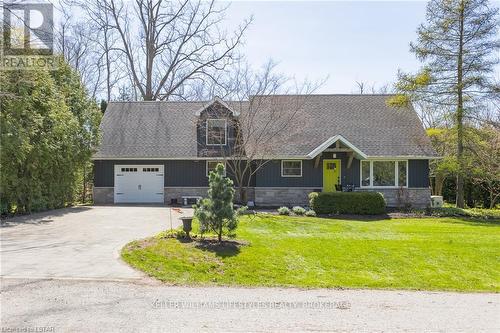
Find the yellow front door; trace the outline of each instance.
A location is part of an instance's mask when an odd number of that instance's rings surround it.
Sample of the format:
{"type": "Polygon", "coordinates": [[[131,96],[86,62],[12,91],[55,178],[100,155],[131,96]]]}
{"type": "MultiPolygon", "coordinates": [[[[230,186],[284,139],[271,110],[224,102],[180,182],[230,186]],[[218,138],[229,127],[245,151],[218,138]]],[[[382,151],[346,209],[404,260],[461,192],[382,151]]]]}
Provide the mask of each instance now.
{"type": "Polygon", "coordinates": [[[335,192],[336,190],[335,184],[336,185],[340,184],[340,172],[341,164],[340,160],[336,159],[324,159],[323,162],[323,192],[335,192]]]}

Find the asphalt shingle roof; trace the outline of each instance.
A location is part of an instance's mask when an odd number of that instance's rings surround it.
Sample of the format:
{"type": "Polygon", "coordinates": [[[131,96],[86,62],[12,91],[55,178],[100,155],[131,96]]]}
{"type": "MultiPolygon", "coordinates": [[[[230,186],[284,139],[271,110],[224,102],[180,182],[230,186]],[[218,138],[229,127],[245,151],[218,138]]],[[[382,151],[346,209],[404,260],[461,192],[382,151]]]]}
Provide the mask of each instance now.
{"type": "MultiPolygon", "coordinates": [[[[412,108],[391,108],[386,105],[386,100],[391,95],[312,95],[308,96],[284,95],[268,97],[253,97],[252,102],[228,102],[229,106],[234,110],[241,113],[240,117],[244,117],[252,105],[259,104],[260,120],[255,122],[256,126],[265,126],[265,118],[279,107],[282,113],[291,112],[297,122],[293,124],[294,128],[283,131],[277,141],[284,144],[276,144],[275,156],[304,157],[334,135],[341,135],[369,157],[388,157],[392,156],[429,157],[436,155],[416,113],[412,108]]],[[[102,142],[93,159],[108,158],[197,158],[196,124],[197,120],[195,112],[210,104],[208,102],[111,102],[108,106],[101,124],[102,142]]]]}

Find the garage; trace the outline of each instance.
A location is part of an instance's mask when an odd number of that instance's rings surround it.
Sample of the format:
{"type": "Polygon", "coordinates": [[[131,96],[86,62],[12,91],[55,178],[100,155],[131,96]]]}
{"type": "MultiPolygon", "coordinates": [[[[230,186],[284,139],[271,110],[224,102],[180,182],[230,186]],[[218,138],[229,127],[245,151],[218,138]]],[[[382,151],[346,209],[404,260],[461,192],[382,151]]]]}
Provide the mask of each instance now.
{"type": "Polygon", "coordinates": [[[164,203],[164,165],[115,165],[114,170],[114,203],[164,203]]]}

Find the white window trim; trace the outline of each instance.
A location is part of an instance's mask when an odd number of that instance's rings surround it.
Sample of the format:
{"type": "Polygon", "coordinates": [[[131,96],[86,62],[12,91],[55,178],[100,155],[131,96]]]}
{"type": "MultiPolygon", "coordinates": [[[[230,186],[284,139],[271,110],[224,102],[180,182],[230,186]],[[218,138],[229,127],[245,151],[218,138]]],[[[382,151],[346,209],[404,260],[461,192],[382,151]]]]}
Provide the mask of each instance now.
{"type": "Polygon", "coordinates": [[[227,124],[227,119],[215,118],[209,118],[207,119],[206,120],[206,145],[209,146],[226,146],[227,144],[227,137],[228,133],[227,124]],[[225,130],[225,136],[224,138],[225,140],[223,144],[222,143],[216,144],[209,144],[208,141],[208,137],[209,121],[213,121],[211,120],[223,120],[225,124],[224,126],[225,130]]]}
{"type": "Polygon", "coordinates": [[[303,165],[302,160],[282,160],[281,163],[281,177],[302,177],[303,171],[303,165]],[[284,162],[300,162],[300,175],[284,175],[283,172],[283,166],[284,162]]]}
{"type": "Polygon", "coordinates": [[[380,189],[393,189],[402,187],[404,188],[408,188],[409,180],[409,164],[408,160],[403,160],[381,159],[374,160],[360,160],[360,188],[369,189],[369,188],[380,189]],[[379,186],[373,185],[373,162],[380,162],[378,161],[395,162],[395,186],[379,186]],[[398,167],[399,162],[406,162],[406,186],[399,186],[398,167]],[[366,186],[362,184],[363,177],[362,168],[362,162],[369,162],[370,173],[370,185],[366,186]]]}
{"type": "Polygon", "coordinates": [[[226,177],[227,172],[226,165],[226,161],[220,160],[207,160],[206,163],[206,176],[209,177],[209,162],[212,163],[222,163],[224,166],[224,177],[226,177]]]}

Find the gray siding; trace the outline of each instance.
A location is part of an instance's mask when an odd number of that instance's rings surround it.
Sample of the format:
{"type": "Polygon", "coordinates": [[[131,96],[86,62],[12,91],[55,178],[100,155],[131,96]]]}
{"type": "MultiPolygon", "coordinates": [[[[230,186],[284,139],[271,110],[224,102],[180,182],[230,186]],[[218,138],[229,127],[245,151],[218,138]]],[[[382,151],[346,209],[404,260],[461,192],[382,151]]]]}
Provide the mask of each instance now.
{"type": "Polygon", "coordinates": [[[174,186],[197,187],[202,186],[208,186],[208,179],[206,175],[206,161],[181,161],[174,160],[170,161],[165,161],[165,187],[174,186]]]}
{"type": "MultiPolygon", "coordinates": [[[[323,185],[323,159],[333,159],[332,153],[324,153],[317,168],[314,168],[315,160],[302,160],[302,177],[281,177],[281,160],[274,160],[269,162],[257,171],[256,180],[256,187],[316,187],[321,188],[323,185]]],[[[348,158],[347,154],[343,153],[336,153],[337,157],[334,159],[341,159],[341,179],[342,185],[352,185],[359,186],[359,160],[355,158],[353,160],[350,169],[347,168],[348,158]]]]}
{"type": "MultiPolygon", "coordinates": [[[[152,164],[163,164],[165,169],[165,187],[204,187],[208,186],[208,180],[206,176],[206,161],[176,160],[95,160],[94,165],[94,186],[99,187],[114,187],[114,164],[135,164],[139,165],[152,164]]],[[[314,160],[303,160],[303,177],[281,177],[281,160],[270,161],[258,170],[250,185],[258,187],[304,187],[321,188],[323,183],[322,174],[323,169],[322,164],[324,159],[331,159],[331,153],[324,153],[317,168],[314,168],[314,160]]],[[[409,188],[429,188],[429,160],[409,160],[409,188]]],[[[341,159],[342,168],[341,173],[342,185],[352,184],[357,187],[359,186],[359,175],[360,161],[354,158],[350,169],[347,168],[348,159],[346,154],[337,153],[337,159],[341,159]]]]}
{"type": "Polygon", "coordinates": [[[302,177],[281,177],[281,160],[273,160],[268,162],[257,171],[256,182],[256,187],[315,187],[322,188],[322,174],[319,166],[315,169],[313,160],[302,160],[302,177]]]}
{"type": "Polygon", "coordinates": [[[429,179],[429,160],[409,160],[408,163],[409,173],[408,178],[409,176],[409,188],[427,188],[430,186],[429,179]]]}
{"type": "MultiPolygon", "coordinates": [[[[94,187],[114,187],[114,164],[125,165],[164,165],[165,174],[164,183],[164,187],[175,187],[179,186],[186,187],[204,187],[208,186],[208,178],[206,175],[206,160],[195,161],[191,160],[96,160],[94,163],[94,187]]],[[[251,186],[255,183],[251,181],[251,186]]],[[[232,178],[230,174],[227,175],[232,178]]]]}
{"type": "Polygon", "coordinates": [[[95,160],[94,163],[94,187],[114,187],[114,162],[106,160],[95,160]]]}

